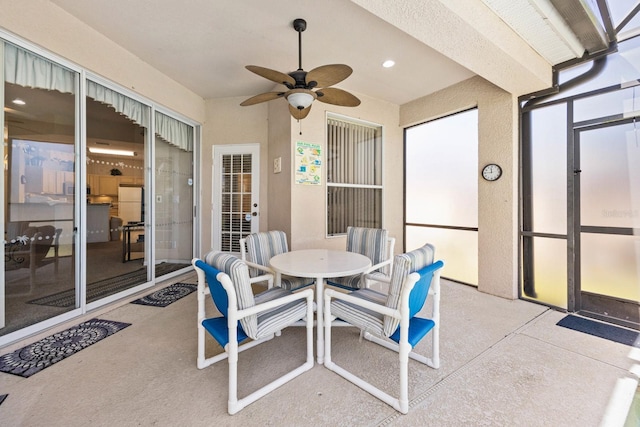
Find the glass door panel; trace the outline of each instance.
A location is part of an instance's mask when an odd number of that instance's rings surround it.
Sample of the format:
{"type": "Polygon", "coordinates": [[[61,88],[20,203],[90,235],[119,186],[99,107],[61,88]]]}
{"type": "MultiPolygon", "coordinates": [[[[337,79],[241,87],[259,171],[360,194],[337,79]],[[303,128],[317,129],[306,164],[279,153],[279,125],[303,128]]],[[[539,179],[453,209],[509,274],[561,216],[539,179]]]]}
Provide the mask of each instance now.
{"type": "MultiPolygon", "coordinates": [[[[74,270],[75,227],[76,223],[74,204],[76,200],[75,187],[76,96],[79,74],[16,46],[5,43],[4,48],[4,80],[2,91],[4,95],[3,137],[4,170],[3,177],[3,249],[4,267],[0,284],[0,337],[71,311],[76,307],[77,292],[74,270]],[[46,79],[45,75],[57,77],[46,79]]],[[[0,40],[0,59],[3,48],[0,40]]]]}
{"type": "Polygon", "coordinates": [[[608,125],[578,132],[580,181],[579,207],[580,225],[580,289],[583,309],[597,300],[602,307],[589,307],[589,310],[600,311],[608,316],[631,322],[638,322],[638,312],[640,273],[640,138],[634,121],[621,124],[608,125]],[[630,307],[635,307],[635,319],[629,318],[630,307]]]}
{"type": "Polygon", "coordinates": [[[91,303],[128,290],[151,280],[148,264],[149,254],[146,241],[146,226],[149,217],[145,213],[145,190],[146,184],[145,169],[145,153],[148,146],[150,118],[150,108],[133,99],[92,81],[87,81],[86,114],[87,159],[86,242],[86,302],[91,303]]]}
{"type": "Polygon", "coordinates": [[[236,253],[240,252],[239,240],[248,234],[259,232],[259,147],[256,143],[246,145],[228,145],[214,146],[214,157],[213,196],[215,211],[213,222],[213,249],[236,253]]]}
{"type": "Polygon", "coordinates": [[[161,276],[185,268],[189,268],[193,253],[193,158],[194,128],[186,124],[156,111],[155,166],[154,205],[155,229],[155,276],[161,276]]]}

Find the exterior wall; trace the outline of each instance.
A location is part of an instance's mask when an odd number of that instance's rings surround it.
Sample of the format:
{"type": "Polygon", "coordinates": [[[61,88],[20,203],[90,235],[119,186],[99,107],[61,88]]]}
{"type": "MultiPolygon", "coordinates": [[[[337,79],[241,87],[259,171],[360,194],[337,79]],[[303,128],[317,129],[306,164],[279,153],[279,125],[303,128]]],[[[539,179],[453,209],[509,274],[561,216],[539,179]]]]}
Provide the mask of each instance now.
{"type": "Polygon", "coordinates": [[[203,137],[200,162],[201,168],[201,192],[200,196],[201,218],[201,248],[204,253],[212,248],[212,221],[213,145],[260,143],[260,230],[267,229],[269,210],[267,187],[268,183],[267,174],[272,169],[268,163],[268,122],[267,118],[268,108],[266,103],[249,107],[242,107],[238,105],[247,97],[237,98],[209,99],[206,103],[206,124],[203,128],[203,137]]]}
{"type": "Polygon", "coordinates": [[[477,106],[478,110],[479,141],[478,166],[478,229],[478,266],[479,270],[478,289],[484,292],[511,299],[518,299],[518,111],[517,98],[479,77],[474,77],[459,84],[401,106],[400,111],[400,126],[405,127],[431,120],[477,106]],[[503,176],[497,182],[488,182],[480,178],[481,169],[485,164],[494,162],[503,168],[503,176]]]}
{"type": "Polygon", "coordinates": [[[0,0],[0,27],[85,68],[181,114],[202,124],[205,117],[205,105],[203,99],[152,67],[126,50],[46,0],[0,0]]]}
{"type": "MultiPolygon", "coordinates": [[[[360,94],[356,94],[362,101],[361,105],[353,108],[330,105],[315,101],[309,115],[299,123],[289,116],[286,104],[272,103],[272,108],[278,108],[286,113],[289,132],[287,159],[288,185],[282,182],[275,189],[291,187],[291,205],[270,205],[270,225],[273,216],[290,218],[291,228],[289,237],[292,249],[319,247],[330,249],[344,249],[346,245],[346,237],[326,238],[326,118],[327,112],[337,113],[348,117],[382,125],[384,130],[384,192],[383,225],[396,239],[396,251],[401,253],[403,246],[403,131],[398,125],[399,106],[360,94]],[[318,186],[295,184],[294,167],[294,151],[297,140],[321,145],[323,155],[322,184],[318,186]]],[[[279,142],[269,140],[270,146],[278,146],[279,142]]],[[[285,174],[284,163],[286,159],[283,155],[283,174],[285,174]]]]}
{"type": "Polygon", "coordinates": [[[263,176],[268,182],[268,199],[271,207],[268,218],[268,230],[280,230],[285,232],[287,236],[289,247],[291,247],[292,219],[292,211],[295,210],[292,205],[292,178],[294,170],[290,140],[293,130],[292,123],[287,104],[284,100],[268,102],[269,120],[269,145],[267,167],[263,176]],[[273,162],[278,156],[281,160],[281,173],[273,173],[273,162]]]}

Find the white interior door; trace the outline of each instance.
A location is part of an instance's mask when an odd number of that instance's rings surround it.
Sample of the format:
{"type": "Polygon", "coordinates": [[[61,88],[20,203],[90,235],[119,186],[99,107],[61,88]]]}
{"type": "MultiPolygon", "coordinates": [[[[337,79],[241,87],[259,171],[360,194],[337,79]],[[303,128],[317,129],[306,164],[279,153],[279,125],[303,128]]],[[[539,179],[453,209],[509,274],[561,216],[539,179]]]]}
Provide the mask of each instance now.
{"type": "Polygon", "coordinates": [[[251,233],[259,231],[259,178],[260,174],[259,165],[259,144],[242,144],[240,145],[219,145],[213,147],[213,169],[212,173],[213,181],[212,189],[213,211],[212,237],[213,249],[227,252],[240,253],[239,239],[251,233]]]}

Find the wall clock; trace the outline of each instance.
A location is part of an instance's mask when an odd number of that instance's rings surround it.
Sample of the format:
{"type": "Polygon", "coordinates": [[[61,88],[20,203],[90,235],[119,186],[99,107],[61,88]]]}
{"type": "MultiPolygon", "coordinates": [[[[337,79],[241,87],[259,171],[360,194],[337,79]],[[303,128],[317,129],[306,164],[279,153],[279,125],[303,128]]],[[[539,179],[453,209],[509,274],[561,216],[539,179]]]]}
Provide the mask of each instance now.
{"type": "Polygon", "coordinates": [[[502,171],[501,167],[499,165],[495,164],[487,164],[482,170],[482,176],[485,180],[490,181],[495,181],[501,177],[502,171]]]}

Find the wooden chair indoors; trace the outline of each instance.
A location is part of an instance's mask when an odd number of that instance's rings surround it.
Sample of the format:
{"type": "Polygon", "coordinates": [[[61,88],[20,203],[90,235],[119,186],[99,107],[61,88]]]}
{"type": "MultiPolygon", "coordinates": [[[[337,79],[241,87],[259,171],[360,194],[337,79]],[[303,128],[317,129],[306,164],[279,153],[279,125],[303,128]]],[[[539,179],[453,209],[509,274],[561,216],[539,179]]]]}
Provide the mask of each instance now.
{"type": "Polygon", "coordinates": [[[62,230],[51,225],[31,226],[26,222],[19,222],[17,223],[11,223],[7,228],[7,232],[12,236],[6,239],[5,250],[5,271],[14,270],[24,268],[30,269],[29,280],[29,294],[33,291],[36,280],[36,273],[38,269],[46,265],[54,264],[54,273],[57,277],[59,266],[59,237],[62,230]],[[54,252],[50,254],[52,248],[54,252]]]}
{"type": "Polygon", "coordinates": [[[434,262],[434,247],[427,243],[423,247],[407,253],[395,256],[393,270],[389,285],[388,295],[369,289],[360,289],[348,294],[332,289],[326,289],[324,303],[325,343],[325,366],[402,413],[408,413],[408,363],[409,357],[433,368],[439,368],[439,340],[440,270],[444,265],[443,261],[434,262]],[[332,320],[337,318],[359,328],[366,339],[399,353],[399,397],[394,397],[334,363],[331,356],[331,334],[332,320]],[[418,354],[413,351],[420,341],[430,332],[432,337],[432,352],[430,357],[418,354]],[[417,314],[422,310],[428,295],[432,295],[431,318],[418,317],[417,314]]]}
{"type": "MultiPolygon", "coordinates": [[[[234,414],[258,399],[313,367],[314,363],[313,346],[313,289],[307,289],[294,293],[277,286],[272,287],[254,296],[246,263],[231,254],[213,251],[207,254],[203,260],[195,258],[192,262],[198,277],[197,299],[198,303],[198,344],[197,367],[202,369],[221,360],[227,359],[229,367],[228,380],[228,413],[234,414]],[[304,363],[242,399],[237,398],[238,353],[271,339],[280,334],[282,330],[301,320],[305,320],[306,330],[306,354],[304,363]],[[223,353],[207,358],[205,354],[205,332],[209,333],[225,351],[223,353]],[[221,316],[211,318],[206,317],[205,306],[209,294],[221,316]]],[[[268,366],[258,366],[254,369],[268,369],[268,366]]]]}

